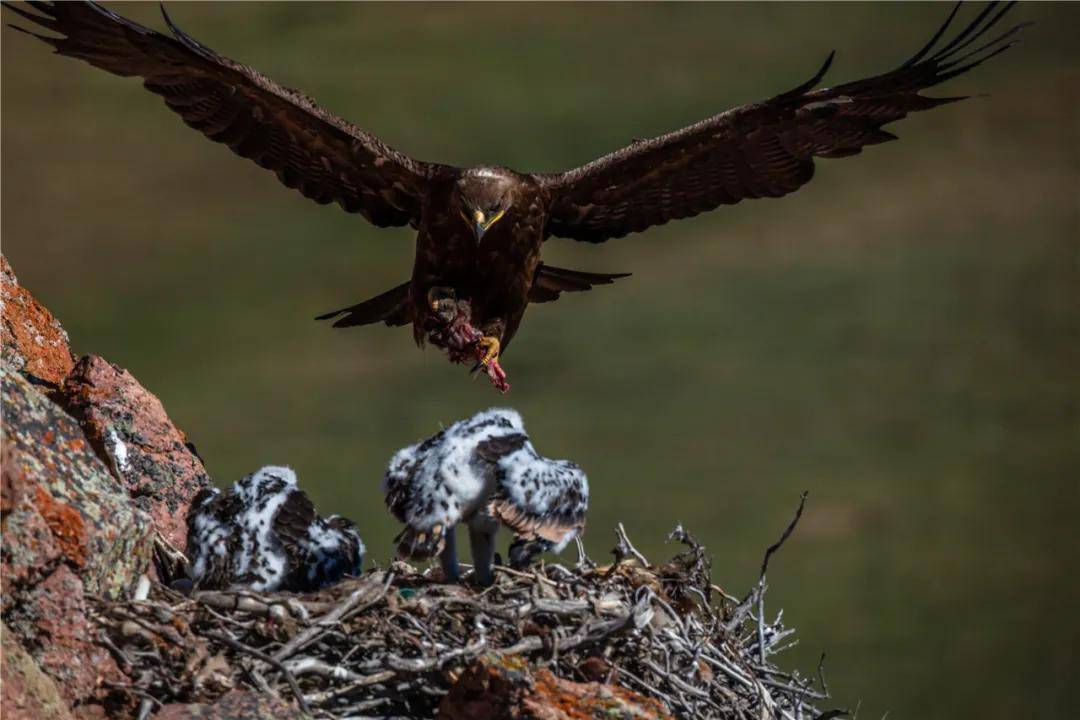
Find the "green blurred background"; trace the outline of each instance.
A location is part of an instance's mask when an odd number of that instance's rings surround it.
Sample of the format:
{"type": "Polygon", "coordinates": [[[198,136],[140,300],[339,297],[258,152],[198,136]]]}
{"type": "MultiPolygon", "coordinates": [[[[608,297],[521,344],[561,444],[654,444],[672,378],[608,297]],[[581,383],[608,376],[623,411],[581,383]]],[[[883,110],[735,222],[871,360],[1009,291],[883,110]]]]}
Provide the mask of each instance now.
{"type": "MultiPolygon", "coordinates": [[[[751,585],[764,548],[787,522],[803,489],[811,493],[805,521],[772,565],[770,605],[800,630],[801,642],[787,662],[812,670],[824,649],[833,692],[863,718],[1065,717],[1078,669],[1076,513],[1080,508],[1080,63],[1075,42],[1080,6],[1038,4],[1017,7],[1012,18],[1038,22],[1018,48],[938,90],[943,94],[990,94],[893,125],[902,139],[850,160],[820,162],[815,182],[785,200],[755,201],[596,247],[552,239],[545,258],[563,267],[636,273],[630,280],[532,309],[505,362],[515,388],[504,399],[432,350],[417,352],[408,330],[378,327],[340,331],[311,321],[315,314],[368,297],[406,279],[412,263],[412,232],[374,229],[334,206],[319,207],[279,186],[274,177],[196,135],[133,82],[49,54],[47,48],[5,28],[2,38],[2,242],[19,278],[64,322],[77,352],[95,352],[127,368],[161,399],[223,484],[265,463],[291,464],[321,509],[357,518],[373,559],[386,560],[395,530],[378,493],[383,465],[395,449],[493,403],[520,409],[540,451],[582,463],[593,486],[588,547],[604,557],[620,520],[646,554],[665,558],[664,534],[679,520],[711,547],[717,581],[738,595],[751,585]]],[[[197,39],[317,98],[321,103],[419,158],[461,164],[490,162],[543,172],[571,167],[629,142],[795,86],[836,47],[833,83],[889,69],[920,47],[948,12],[946,5],[540,5],[176,4],[173,18],[197,39]]],[[[123,13],[162,28],[155,6],[125,5],[123,13]]]]}

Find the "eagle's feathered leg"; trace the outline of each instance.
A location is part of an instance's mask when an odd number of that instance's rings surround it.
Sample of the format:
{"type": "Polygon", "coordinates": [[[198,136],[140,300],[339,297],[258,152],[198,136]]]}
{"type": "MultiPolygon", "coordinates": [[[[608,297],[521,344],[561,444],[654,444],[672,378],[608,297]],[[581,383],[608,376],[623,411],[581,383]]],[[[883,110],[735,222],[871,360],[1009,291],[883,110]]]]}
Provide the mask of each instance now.
{"type": "Polygon", "coordinates": [[[491,585],[494,580],[492,567],[495,557],[495,537],[498,529],[499,523],[493,516],[482,511],[476,513],[469,522],[469,535],[474,567],[474,574],[477,584],[486,587],[491,585]]]}
{"type": "Polygon", "coordinates": [[[457,313],[457,299],[455,290],[449,287],[433,286],[427,291],[427,300],[428,306],[432,314],[441,322],[445,324],[452,322],[457,313]]]}

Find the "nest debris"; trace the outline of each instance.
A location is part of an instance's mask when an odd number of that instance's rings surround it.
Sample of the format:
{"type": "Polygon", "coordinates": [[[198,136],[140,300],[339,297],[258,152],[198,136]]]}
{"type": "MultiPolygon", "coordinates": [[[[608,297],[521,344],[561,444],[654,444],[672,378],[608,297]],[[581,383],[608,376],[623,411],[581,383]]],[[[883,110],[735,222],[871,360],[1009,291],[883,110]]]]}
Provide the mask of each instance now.
{"type": "Polygon", "coordinates": [[[101,637],[131,681],[111,688],[117,708],[129,717],[148,718],[161,704],[212,702],[233,687],[246,687],[295,704],[315,718],[433,717],[441,701],[469,663],[480,656],[517,657],[569,680],[611,682],[660,700],[679,718],[827,720],[845,713],[816,707],[830,697],[820,664],[813,676],[780,670],[773,662],[774,656],[795,643],[780,613],[770,622],[764,616],[765,573],[769,558],[795,528],[803,504],[780,540],[766,552],[759,581],[741,601],[714,585],[706,551],[680,525],[668,537],[684,546],[667,564],[650,565],[619,526],[613,564],[598,567],[579,550],[575,568],[546,563],[526,572],[498,567],[495,585],[482,590],[432,581],[438,570],[421,572],[399,562],[315,594],[205,591],[184,595],[159,584],[142,583],[132,600],[95,603],[94,615],[101,637]]]}

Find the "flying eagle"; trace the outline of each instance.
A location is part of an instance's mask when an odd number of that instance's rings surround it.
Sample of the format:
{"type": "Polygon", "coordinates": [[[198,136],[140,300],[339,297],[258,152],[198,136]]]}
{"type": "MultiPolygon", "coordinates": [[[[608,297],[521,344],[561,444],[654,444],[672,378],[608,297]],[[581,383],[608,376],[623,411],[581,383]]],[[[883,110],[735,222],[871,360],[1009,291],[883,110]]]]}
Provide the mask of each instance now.
{"type": "Polygon", "coordinates": [[[173,37],[156,32],[91,2],[30,3],[35,12],[4,2],[6,8],[60,37],[30,33],[65,54],[121,76],[137,76],[191,127],[276,174],[282,183],[321,204],[334,203],[380,227],[409,225],[417,230],[416,254],[411,279],[369,300],[320,316],[341,327],[383,322],[390,326],[412,324],[418,345],[428,340],[447,349],[454,361],[478,361],[501,390],[508,388],[497,358],[516,334],[527,306],[625,277],[555,268],[540,261],[543,242],[553,236],[597,243],[751,198],[780,197],[799,189],[814,176],[814,159],[857,155],[863,147],[897,139],[882,126],[962,97],[931,98],[918,93],[970,70],[1012,46],[1022,24],[986,39],[1014,4],[990,4],[952,38],[945,37],[959,4],[925,46],[898,68],[877,76],[814,90],[831,64],[833,53],[808,81],[769,99],[735,108],[671,133],[632,144],[575,169],[553,174],[521,173],[499,165],[464,168],[416,160],[384,144],[377,137],[319,107],[311,99],[213,51],[179,29],[161,8],[173,37]]]}
{"type": "Polygon", "coordinates": [[[539,455],[526,434],[520,414],[511,409],[490,409],[458,422],[426,440],[398,451],[388,464],[383,483],[387,505],[393,515],[407,527],[395,539],[400,557],[423,559],[439,555],[445,579],[455,581],[459,576],[454,527],[462,521],[468,524],[476,580],[486,586],[493,581],[494,537],[501,523],[516,536],[509,549],[510,564],[515,567],[526,567],[536,555],[549,550],[559,552],[584,530],[589,493],[586,475],[578,465],[565,460],[552,460],[539,455]]]}

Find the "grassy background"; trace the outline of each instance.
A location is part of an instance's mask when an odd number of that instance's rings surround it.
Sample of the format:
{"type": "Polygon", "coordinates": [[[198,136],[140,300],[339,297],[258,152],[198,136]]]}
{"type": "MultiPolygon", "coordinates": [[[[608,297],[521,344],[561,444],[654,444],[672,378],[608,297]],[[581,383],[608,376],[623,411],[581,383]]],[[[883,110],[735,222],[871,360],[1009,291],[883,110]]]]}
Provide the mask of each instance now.
{"type": "MultiPolygon", "coordinates": [[[[834,691],[862,717],[1065,717],[1078,668],[1076,515],[1080,507],[1080,119],[1079,6],[1018,6],[1014,19],[1038,21],[1021,46],[940,91],[990,94],[895,125],[903,139],[854,159],[822,162],[813,184],[785,200],[752,202],[593,248],[555,239],[545,250],[548,261],[573,268],[636,273],[618,285],[532,309],[505,362],[515,388],[505,400],[432,351],[416,352],[407,329],[332,330],[310,318],[404,281],[412,264],[410,231],[378,231],[333,207],[319,207],[280,187],[272,176],[195,135],[138,86],[65,59],[5,28],[2,37],[2,243],[21,280],[62,319],[78,352],[96,352],[126,367],[158,396],[199,448],[220,484],[268,463],[291,464],[321,508],[358,519],[373,558],[386,559],[395,529],[377,491],[383,465],[395,449],[492,403],[510,402],[523,413],[540,451],[582,463],[594,487],[588,546],[599,557],[613,544],[609,528],[622,520],[645,553],[664,557],[663,534],[681,520],[712,548],[718,582],[741,594],[805,488],[812,493],[804,524],[773,563],[771,600],[802,633],[791,660],[811,670],[825,649],[834,691]]],[[[530,171],[569,168],[637,137],[662,132],[798,84],[836,47],[833,83],[890,68],[919,47],[948,11],[942,5],[175,5],[173,17],[198,39],[318,98],[321,103],[419,158],[457,163],[495,162],[530,171]]],[[[155,6],[126,5],[124,13],[161,28],[155,6]]]]}

